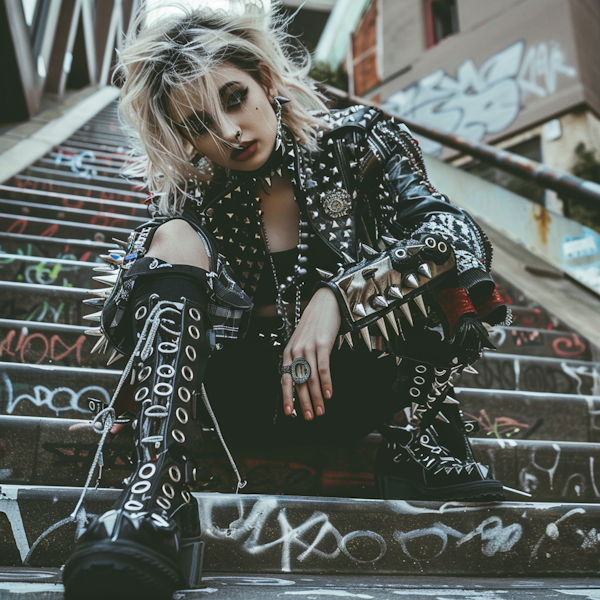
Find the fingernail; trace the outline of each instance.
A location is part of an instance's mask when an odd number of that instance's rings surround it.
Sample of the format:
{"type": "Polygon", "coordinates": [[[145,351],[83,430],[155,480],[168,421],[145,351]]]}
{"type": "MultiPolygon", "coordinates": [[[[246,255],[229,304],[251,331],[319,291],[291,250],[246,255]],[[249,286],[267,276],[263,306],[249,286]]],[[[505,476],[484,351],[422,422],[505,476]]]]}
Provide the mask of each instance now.
{"type": "Polygon", "coordinates": [[[291,414],[291,407],[289,406],[285,406],[284,409],[285,414],[288,416],[291,414]]]}
{"type": "Polygon", "coordinates": [[[304,414],[306,420],[312,420],[312,415],[311,411],[306,410],[304,414]]]}
{"type": "Polygon", "coordinates": [[[316,413],[318,416],[322,416],[323,414],[323,408],[319,406],[319,407],[316,408],[316,413]]]}
{"type": "Polygon", "coordinates": [[[326,390],[325,393],[325,395],[326,399],[330,399],[332,395],[330,390],[326,390]]]}

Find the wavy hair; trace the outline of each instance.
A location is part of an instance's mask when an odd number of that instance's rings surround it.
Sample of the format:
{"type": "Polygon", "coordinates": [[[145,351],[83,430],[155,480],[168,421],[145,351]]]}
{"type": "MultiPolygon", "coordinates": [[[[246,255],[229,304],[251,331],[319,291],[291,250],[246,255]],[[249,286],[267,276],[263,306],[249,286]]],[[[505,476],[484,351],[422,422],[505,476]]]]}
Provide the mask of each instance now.
{"type": "Polygon", "coordinates": [[[214,75],[216,69],[225,62],[246,70],[260,82],[259,63],[267,66],[278,94],[293,100],[284,107],[282,118],[300,144],[313,150],[317,147],[316,126],[323,123],[313,111],[327,111],[323,96],[318,92],[308,75],[311,64],[310,53],[285,31],[288,21],[277,8],[266,12],[251,3],[240,3],[240,10],[229,12],[207,8],[194,8],[178,3],[172,4],[179,12],[151,21],[148,17],[152,10],[142,7],[135,18],[115,73],[123,81],[120,104],[121,119],[132,144],[131,159],[125,173],[130,176],[142,178],[162,214],[177,214],[182,210],[185,200],[199,182],[211,179],[212,166],[207,159],[192,164],[196,151],[175,126],[178,110],[173,98],[192,83],[203,99],[203,108],[209,111],[215,123],[212,135],[222,127],[224,116],[214,75]]]}

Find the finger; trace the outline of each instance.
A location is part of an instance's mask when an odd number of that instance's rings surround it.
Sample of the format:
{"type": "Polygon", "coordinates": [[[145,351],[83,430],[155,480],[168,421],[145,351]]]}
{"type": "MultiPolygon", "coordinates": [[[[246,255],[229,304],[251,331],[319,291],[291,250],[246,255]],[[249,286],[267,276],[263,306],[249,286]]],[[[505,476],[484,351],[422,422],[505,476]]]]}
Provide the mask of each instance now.
{"type": "Polygon", "coordinates": [[[315,354],[305,356],[309,363],[311,371],[310,377],[307,383],[310,393],[313,408],[317,416],[321,416],[324,412],[324,404],[321,387],[317,358],[315,354]]]}
{"type": "Polygon", "coordinates": [[[333,389],[330,368],[330,353],[327,348],[321,348],[318,352],[317,359],[320,383],[323,396],[326,400],[330,399],[333,394],[333,389]]]}
{"type": "Polygon", "coordinates": [[[122,429],[126,427],[127,424],[125,423],[121,424],[116,424],[111,428],[110,433],[115,434],[119,433],[122,429]]]}
{"type": "Polygon", "coordinates": [[[92,427],[91,422],[87,421],[83,422],[80,422],[70,426],[68,429],[70,432],[82,430],[91,429],[92,427]]]}
{"type": "Polygon", "coordinates": [[[296,384],[296,390],[297,394],[300,404],[300,408],[305,419],[306,420],[313,420],[313,408],[309,391],[308,384],[304,383],[305,384],[296,384]]]}
{"type": "MultiPolygon", "coordinates": [[[[281,380],[283,399],[283,406],[285,415],[289,416],[292,415],[294,408],[293,381],[290,374],[283,374],[281,380]]],[[[292,361],[291,353],[287,346],[284,352],[282,364],[285,366],[290,365],[292,361]]]]}

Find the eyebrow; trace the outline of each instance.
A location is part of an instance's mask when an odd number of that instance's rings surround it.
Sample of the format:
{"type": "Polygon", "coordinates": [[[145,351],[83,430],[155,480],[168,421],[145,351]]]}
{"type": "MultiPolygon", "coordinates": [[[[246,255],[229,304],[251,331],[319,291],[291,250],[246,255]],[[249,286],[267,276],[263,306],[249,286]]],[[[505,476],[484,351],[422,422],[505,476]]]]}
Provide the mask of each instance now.
{"type": "MultiPolygon", "coordinates": [[[[218,94],[222,102],[225,98],[227,93],[230,88],[240,84],[240,81],[229,81],[222,85],[219,89],[218,94]]],[[[184,118],[181,125],[186,126],[190,119],[198,118],[200,121],[205,122],[206,120],[206,113],[203,112],[199,113],[194,111],[189,115],[184,118]]]]}

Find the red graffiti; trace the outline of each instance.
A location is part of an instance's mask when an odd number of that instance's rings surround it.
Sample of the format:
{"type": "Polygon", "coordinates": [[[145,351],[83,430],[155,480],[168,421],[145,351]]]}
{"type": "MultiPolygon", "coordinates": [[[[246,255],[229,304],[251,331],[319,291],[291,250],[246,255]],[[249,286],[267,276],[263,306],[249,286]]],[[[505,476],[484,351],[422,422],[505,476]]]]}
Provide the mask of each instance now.
{"type": "Polygon", "coordinates": [[[519,422],[509,417],[497,417],[492,421],[485,410],[481,408],[479,417],[465,412],[465,415],[477,421],[482,429],[489,435],[492,435],[498,438],[506,437],[510,437],[518,433],[523,429],[527,429],[531,426],[519,422]]]}
{"type": "Polygon", "coordinates": [[[18,219],[13,222],[7,229],[7,233],[13,233],[22,234],[25,230],[28,224],[27,220],[23,219],[18,219]],[[17,230],[15,229],[20,228],[17,230]]]}
{"type": "Polygon", "coordinates": [[[553,340],[552,347],[557,356],[569,358],[581,355],[586,351],[586,346],[580,339],[577,334],[571,334],[571,337],[558,337],[553,340]]]}
{"type": "Polygon", "coordinates": [[[0,357],[7,356],[14,357],[22,363],[31,364],[39,364],[48,358],[50,362],[62,360],[73,352],[75,352],[76,364],[81,365],[81,353],[82,347],[87,339],[85,335],[79,336],[76,342],[70,346],[61,340],[59,335],[55,334],[49,337],[44,334],[38,333],[28,334],[25,328],[21,330],[15,346],[13,347],[13,343],[17,335],[17,330],[11,330],[0,344],[0,357]]]}

